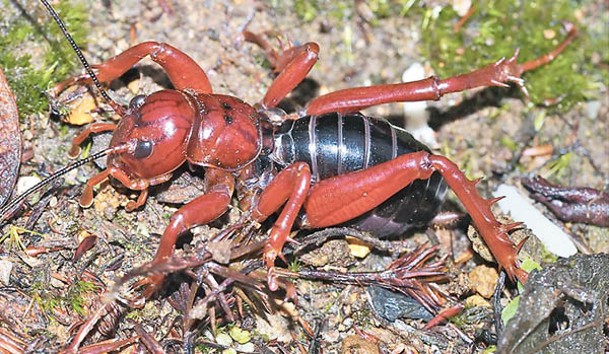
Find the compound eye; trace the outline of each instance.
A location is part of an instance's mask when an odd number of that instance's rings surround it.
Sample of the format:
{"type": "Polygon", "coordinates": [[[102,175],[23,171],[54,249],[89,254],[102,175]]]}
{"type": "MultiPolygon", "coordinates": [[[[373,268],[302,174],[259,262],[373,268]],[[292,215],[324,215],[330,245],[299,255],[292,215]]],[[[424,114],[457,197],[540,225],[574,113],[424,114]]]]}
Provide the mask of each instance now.
{"type": "Polygon", "coordinates": [[[144,95],[135,95],[131,100],[129,104],[129,107],[131,111],[139,109],[142,106],[146,99],[146,96],[144,95]]]}
{"type": "Polygon", "coordinates": [[[153,142],[145,140],[140,140],[142,141],[138,141],[133,154],[135,158],[139,159],[143,159],[148,157],[151,155],[153,147],[153,142]]]}

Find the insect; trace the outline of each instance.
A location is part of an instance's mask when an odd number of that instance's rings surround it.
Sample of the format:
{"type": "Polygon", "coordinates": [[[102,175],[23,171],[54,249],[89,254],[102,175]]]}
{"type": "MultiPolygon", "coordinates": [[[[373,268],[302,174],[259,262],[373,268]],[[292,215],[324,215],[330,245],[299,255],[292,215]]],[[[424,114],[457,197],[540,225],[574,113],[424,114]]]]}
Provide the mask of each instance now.
{"type": "MultiPolygon", "coordinates": [[[[79,202],[84,207],[91,206],[94,187],[111,176],[130,190],[140,191],[139,197],[125,207],[132,212],[146,204],[149,187],[168,182],[176,169],[185,163],[205,168],[205,193],[179,209],[172,217],[162,236],[157,252],[151,264],[161,265],[173,254],[178,236],[195,226],[209,223],[226,213],[235,191],[247,221],[260,222],[279,212],[263,251],[263,258],[268,270],[267,282],[270,290],[278,289],[274,264],[289,238],[289,233],[297,222],[304,228],[322,228],[346,223],[381,237],[397,234],[427,224],[439,209],[447,187],[451,188],[465,207],[492,254],[511,279],[526,280],[527,273],[520,268],[516,256],[522,244],[515,245],[507,235],[521,223],[503,225],[497,221],[490,208],[496,199],[486,200],[477,193],[475,181],[468,180],[455,164],[445,157],[432,154],[428,148],[403,130],[383,121],[357,113],[362,109],[383,103],[440,99],[444,94],[478,87],[518,85],[526,94],[521,74],[552,61],[570,42],[577,31],[569,24],[567,38],[549,54],[522,64],[517,63],[518,53],[469,73],[445,79],[433,77],[414,82],[345,89],[315,98],[301,111],[289,115],[276,107],[307,75],[317,60],[320,49],[314,42],[290,48],[280,53],[270,51],[269,58],[278,74],[259,103],[253,106],[236,97],[215,93],[205,71],[185,53],[167,43],[143,42],[90,69],[86,63],[87,73],[60,83],[56,88],[56,93],[71,85],[96,84],[103,94],[100,82],[107,83],[119,77],[147,55],[164,69],[175,89],[158,91],[148,96],[135,96],[126,108],[105,97],[122,119],[117,125],[104,123],[93,124],[74,138],[70,155],[77,156],[82,143],[98,132],[113,131],[106,170],[88,179],[79,202]]],[[[143,281],[146,296],[152,296],[161,286],[165,275],[155,273],[143,281]]],[[[259,37],[245,31],[246,39],[261,44],[259,37]]]]}

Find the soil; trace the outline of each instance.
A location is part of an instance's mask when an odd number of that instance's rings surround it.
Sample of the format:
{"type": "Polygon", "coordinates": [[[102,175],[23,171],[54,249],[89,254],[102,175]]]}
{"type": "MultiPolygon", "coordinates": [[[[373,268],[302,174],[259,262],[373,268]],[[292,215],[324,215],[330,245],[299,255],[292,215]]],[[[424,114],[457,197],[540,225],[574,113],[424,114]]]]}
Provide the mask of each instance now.
{"type": "MultiPolygon", "coordinates": [[[[151,1],[130,0],[117,2],[91,2],[91,31],[85,56],[95,64],[146,40],[166,42],[189,54],[206,72],[216,93],[233,95],[253,104],[260,101],[273,77],[260,47],[244,42],[241,33],[245,28],[255,33],[266,33],[273,47],[290,42],[296,45],[315,40],[321,47],[320,59],[308,78],[320,86],[317,95],[343,88],[401,81],[403,71],[416,61],[430,67],[419,54],[420,23],[418,19],[397,15],[375,20],[372,25],[356,14],[341,21],[325,13],[308,22],[296,15],[290,2],[218,1],[151,1]]],[[[0,309],[25,314],[13,330],[34,348],[60,349],[71,337],[67,329],[79,319],[85,319],[101,304],[96,292],[110,288],[116,279],[152,258],[169,217],[183,201],[193,198],[191,189],[180,199],[169,204],[160,202],[166,187],[155,188],[144,208],[128,214],[123,208],[135,195],[109,184],[100,189],[91,208],[81,209],[76,201],[84,181],[100,171],[96,166],[86,166],[66,176],[66,184],[38,206],[42,214],[37,224],[28,226],[39,234],[29,235],[25,245],[65,248],[36,258],[19,255],[0,245],[1,254],[14,263],[10,286],[27,289],[27,295],[0,289],[0,309]],[[84,312],[80,314],[65,303],[50,310],[41,304],[74,286],[76,279],[99,283],[101,288],[84,296],[84,312]],[[86,236],[97,236],[97,245],[77,261],[72,261],[73,250],[86,236]],[[30,289],[43,284],[52,290],[35,292],[30,289]],[[32,296],[41,293],[42,300],[32,296]]],[[[443,116],[457,116],[472,96],[505,95],[500,108],[476,104],[469,114],[447,122],[434,122],[441,151],[466,170],[469,177],[485,177],[477,187],[487,198],[500,182],[520,186],[520,177],[539,171],[539,163],[547,163],[552,155],[529,160],[517,158],[524,148],[551,143],[556,153],[573,152],[573,157],[556,182],[571,186],[585,186],[603,190],[609,189],[609,99],[606,82],[590,95],[591,100],[580,104],[567,113],[553,114],[497,90],[451,95],[429,105],[443,116]],[[534,121],[538,114],[547,114],[542,131],[534,131],[534,121]],[[520,146],[516,153],[509,149],[501,141],[507,135],[520,146]]],[[[391,323],[374,314],[365,287],[297,280],[298,303],[283,305],[278,300],[273,307],[283,308],[282,315],[266,315],[261,303],[243,301],[244,316],[229,326],[219,308],[217,314],[219,331],[213,333],[207,319],[191,329],[197,351],[214,352],[203,347],[217,343],[218,333],[234,334],[230,328],[242,328],[253,337],[239,346],[233,334],[231,347],[245,350],[255,347],[257,352],[295,352],[318,345],[328,353],[373,351],[352,349],[374,343],[380,352],[466,352],[482,350],[494,342],[480,335],[494,332],[492,311],[484,299],[464,316],[463,322],[423,331],[424,322],[405,318],[391,323]],[[305,333],[305,322],[315,331],[314,339],[305,333]],[[369,338],[366,345],[356,343],[360,337],[369,338]],[[262,317],[269,319],[264,328],[262,317]]],[[[32,149],[32,157],[23,165],[21,174],[56,169],[66,164],[70,138],[83,128],[66,125],[44,113],[25,122],[26,150],[32,149]]],[[[116,337],[127,338],[135,335],[134,328],[139,325],[164,345],[179,344],[182,339],[180,312],[170,306],[169,296],[178,289],[171,283],[163,295],[147,302],[143,309],[122,309],[124,316],[117,320],[116,337]],[[175,319],[178,327],[169,329],[175,319]]],[[[468,253],[469,245],[463,225],[428,229],[402,240],[392,240],[396,250],[410,249],[431,239],[441,243],[440,254],[459,258],[468,253]]],[[[135,94],[149,94],[168,84],[159,67],[146,58],[126,81],[114,83],[109,95],[126,105],[135,94]]],[[[609,252],[608,229],[560,222],[539,204],[546,215],[581,241],[591,253],[609,252]]],[[[340,270],[380,270],[389,263],[393,255],[374,251],[363,259],[320,252],[331,260],[322,267],[340,270]]],[[[478,264],[487,264],[477,256],[463,264],[451,267],[451,283],[442,285],[442,290],[463,299],[475,293],[465,276],[478,264]]],[[[216,223],[210,227],[200,227],[179,244],[178,254],[189,254],[225,225],[216,223]]],[[[387,118],[402,126],[404,117],[402,104],[388,104],[364,111],[370,116],[387,118]]],[[[464,213],[455,197],[450,197],[443,211],[464,213]]],[[[184,171],[191,178],[184,184],[201,190],[195,177],[184,171]]],[[[17,320],[5,311],[0,321],[14,324],[17,320]]],[[[97,333],[86,339],[86,345],[102,340],[97,333]]],[[[13,225],[26,226],[26,217],[13,221],[13,225]]],[[[348,252],[344,244],[335,248],[348,252]]]]}

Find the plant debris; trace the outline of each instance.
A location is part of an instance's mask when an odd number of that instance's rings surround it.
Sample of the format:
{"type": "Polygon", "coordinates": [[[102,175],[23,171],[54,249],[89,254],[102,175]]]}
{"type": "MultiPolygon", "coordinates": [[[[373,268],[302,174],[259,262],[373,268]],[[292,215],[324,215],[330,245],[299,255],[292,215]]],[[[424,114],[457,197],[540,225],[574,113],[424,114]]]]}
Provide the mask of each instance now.
{"type": "Polygon", "coordinates": [[[2,207],[11,195],[18,175],[21,157],[21,137],[18,112],[14,96],[6,80],[1,66],[0,69],[0,207],[2,207]]]}
{"type": "Polygon", "coordinates": [[[576,255],[566,259],[561,259],[541,271],[532,273],[524,287],[517,313],[508,323],[498,343],[498,352],[505,353],[600,353],[606,349],[607,341],[605,325],[609,312],[607,306],[609,298],[607,291],[609,284],[609,255],[604,254],[596,255],[576,255]]]}
{"type": "Polygon", "coordinates": [[[593,188],[579,187],[561,187],[550,182],[540,176],[532,178],[525,178],[521,179],[522,184],[531,192],[531,197],[546,206],[560,219],[567,222],[578,222],[591,224],[605,227],[609,227],[609,194],[593,188]]]}

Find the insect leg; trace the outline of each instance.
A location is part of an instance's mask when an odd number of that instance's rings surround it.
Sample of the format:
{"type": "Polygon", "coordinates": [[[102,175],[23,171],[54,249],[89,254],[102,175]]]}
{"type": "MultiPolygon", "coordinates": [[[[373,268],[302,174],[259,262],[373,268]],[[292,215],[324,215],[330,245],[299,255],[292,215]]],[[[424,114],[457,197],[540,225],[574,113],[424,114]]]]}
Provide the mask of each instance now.
{"type": "Polygon", "coordinates": [[[285,205],[279,217],[273,226],[267,243],[264,249],[264,259],[269,270],[268,279],[269,290],[275,291],[278,286],[275,280],[274,271],[274,262],[277,256],[281,257],[283,246],[287,240],[292,227],[300,211],[309,191],[311,175],[309,166],[303,162],[297,162],[278,173],[268,186],[262,193],[258,202],[255,206],[252,212],[252,219],[261,222],[285,205]]]}
{"type": "Polygon", "coordinates": [[[512,280],[517,278],[524,283],[527,274],[518,267],[517,255],[520,245],[515,246],[508,236],[508,232],[520,226],[520,223],[503,225],[497,221],[490,208],[496,199],[486,200],[481,197],[475,187],[476,181],[469,181],[455,164],[443,156],[432,155],[424,151],[399,156],[395,159],[361,170],[323,180],[312,186],[304,205],[308,227],[322,228],[340,224],[368,212],[417,179],[428,179],[435,171],[439,172],[460,200],[473,219],[474,224],[500,266],[504,268],[512,280]]]}
{"type": "MultiPolygon", "coordinates": [[[[168,44],[149,41],[141,43],[130,48],[114,57],[109,59],[103,63],[91,66],[96,70],[96,74],[100,82],[109,82],[119,77],[141,60],[149,55],[151,59],[163,67],[172,83],[177,90],[190,89],[200,93],[212,93],[212,88],[207,76],[203,69],[191,58],[186,54],[174,47],[168,44]]],[[[69,86],[76,84],[90,84],[92,80],[88,74],[84,74],[66,80],[56,85],[53,91],[53,95],[56,96],[69,86]]]]}
{"type": "Polygon", "coordinates": [[[413,82],[390,84],[351,88],[337,91],[318,97],[310,102],[306,110],[306,114],[315,115],[331,112],[349,113],[359,111],[365,108],[386,103],[437,100],[447,93],[459,92],[478,87],[495,86],[509,87],[507,83],[514,83],[527,95],[524,82],[520,77],[523,72],[532,70],[551,61],[562,52],[573,39],[576,33],[576,28],[569,23],[566,27],[568,33],[567,38],[551,52],[533,60],[521,64],[517,63],[518,50],[509,60],[504,58],[472,72],[444,79],[432,77],[413,82]]]}

